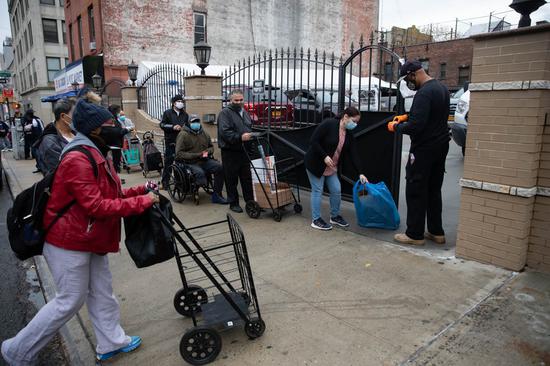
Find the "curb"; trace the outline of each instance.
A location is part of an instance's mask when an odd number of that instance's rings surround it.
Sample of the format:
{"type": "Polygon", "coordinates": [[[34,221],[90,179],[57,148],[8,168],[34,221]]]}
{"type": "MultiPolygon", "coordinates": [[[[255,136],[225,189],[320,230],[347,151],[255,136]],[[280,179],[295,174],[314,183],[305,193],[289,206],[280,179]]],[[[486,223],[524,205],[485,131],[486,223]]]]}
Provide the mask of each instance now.
{"type": "MultiPolygon", "coordinates": [[[[91,337],[86,331],[79,313],[72,317],[59,331],[64,347],[64,352],[70,366],[81,366],[96,365],[95,360],[95,352],[91,337]]],[[[39,280],[43,296],[45,300],[44,304],[55,297],[55,284],[46,262],[43,256],[36,256],[31,259],[34,263],[37,276],[39,280]]],[[[2,162],[6,185],[13,199],[21,190],[16,175],[11,166],[5,158],[2,162]],[[19,188],[19,191],[14,192],[14,188],[19,188]]]]}

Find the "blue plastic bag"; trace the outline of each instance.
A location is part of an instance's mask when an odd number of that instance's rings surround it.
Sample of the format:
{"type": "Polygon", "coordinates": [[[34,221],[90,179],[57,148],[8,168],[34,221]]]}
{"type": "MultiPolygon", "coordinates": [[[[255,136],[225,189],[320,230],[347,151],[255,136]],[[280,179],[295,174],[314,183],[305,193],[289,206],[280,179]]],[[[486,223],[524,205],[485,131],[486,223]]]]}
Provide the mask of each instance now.
{"type": "Polygon", "coordinates": [[[396,230],[400,224],[400,217],[397,208],[389,191],[384,182],[374,184],[370,183],[362,184],[358,180],[353,187],[353,195],[358,225],[369,228],[378,228],[396,230]]]}

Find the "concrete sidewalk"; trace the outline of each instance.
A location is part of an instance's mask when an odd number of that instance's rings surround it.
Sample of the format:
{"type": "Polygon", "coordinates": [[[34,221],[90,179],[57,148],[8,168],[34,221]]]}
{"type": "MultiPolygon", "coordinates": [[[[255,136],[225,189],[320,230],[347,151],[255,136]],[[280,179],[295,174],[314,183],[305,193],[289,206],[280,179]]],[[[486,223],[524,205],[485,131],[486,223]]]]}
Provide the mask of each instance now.
{"type": "MultiPolygon", "coordinates": [[[[310,228],[307,209],[302,215],[287,214],[279,224],[266,214],[256,221],[243,214],[234,215],[245,233],[262,313],[268,329],[261,338],[250,342],[240,328],[222,334],[223,348],[214,365],[394,365],[403,364],[514,365],[547,362],[550,352],[550,276],[534,273],[517,274],[491,266],[453,258],[452,249],[441,253],[419,248],[407,248],[376,239],[366,229],[360,235],[347,230],[317,231],[310,228]],[[508,310],[498,313],[487,310],[502,308],[503,302],[508,310]]],[[[143,346],[134,353],[116,357],[106,365],[185,365],[179,353],[179,342],[185,331],[192,326],[191,321],[180,316],[173,307],[173,297],[181,284],[175,260],[144,269],[136,269],[123,243],[119,254],[110,255],[115,290],[121,306],[122,324],[128,334],[138,334],[144,339],[143,346]]],[[[62,333],[67,343],[73,365],[93,365],[93,329],[84,308],[62,333]]],[[[192,226],[224,219],[228,207],[208,203],[208,197],[203,193],[201,205],[195,206],[192,202],[174,203],[175,214],[187,225],[192,226]]],[[[16,161],[5,155],[4,164],[14,195],[41,177],[32,174],[32,161],[16,161]]],[[[41,257],[36,257],[37,267],[46,292],[53,293],[48,271],[41,257]]],[[[129,186],[145,182],[142,174],[122,174],[129,186]]]]}

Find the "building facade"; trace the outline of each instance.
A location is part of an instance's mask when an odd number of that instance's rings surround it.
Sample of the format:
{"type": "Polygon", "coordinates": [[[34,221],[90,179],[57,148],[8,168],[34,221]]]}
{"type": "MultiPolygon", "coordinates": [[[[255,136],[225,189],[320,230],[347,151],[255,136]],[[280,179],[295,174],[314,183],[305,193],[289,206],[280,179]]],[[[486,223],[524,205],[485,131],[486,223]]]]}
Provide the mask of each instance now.
{"type": "Polygon", "coordinates": [[[69,63],[66,43],[64,6],[66,0],[9,0],[8,5],[15,57],[13,81],[17,97],[25,110],[30,108],[34,109],[36,114],[46,122],[53,120],[53,116],[51,103],[42,103],[40,99],[54,93],[53,79],[56,73],[69,63]]]}
{"type": "Polygon", "coordinates": [[[14,57],[13,42],[11,37],[6,37],[3,42],[2,47],[2,61],[1,59],[2,66],[0,69],[4,70],[8,70],[12,65],[14,61],[14,57]]]}
{"type": "Polygon", "coordinates": [[[206,41],[212,48],[210,64],[230,65],[239,60],[270,49],[297,48],[326,50],[339,56],[349,54],[350,42],[359,40],[361,34],[367,36],[378,27],[379,0],[342,0],[327,2],[314,0],[286,1],[259,0],[244,2],[235,0],[165,0],[158,2],[136,0],[66,0],[65,6],[68,34],[69,59],[73,61],[92,55],[103,55],[103,77],[106,94],[112,94],[116,86],[128,81],[127,66],[132,60],[137,62],[146,61],[194,64],[193,45],[199,41],[206,41]]]}

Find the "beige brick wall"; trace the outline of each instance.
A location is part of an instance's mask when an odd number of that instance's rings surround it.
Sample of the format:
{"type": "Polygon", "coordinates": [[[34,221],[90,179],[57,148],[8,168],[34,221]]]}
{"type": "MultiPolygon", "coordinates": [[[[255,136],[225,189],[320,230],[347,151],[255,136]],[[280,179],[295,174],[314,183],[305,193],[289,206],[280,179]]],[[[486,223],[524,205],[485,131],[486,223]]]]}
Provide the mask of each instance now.
{"type": "Polygon", "coordinates": [[[513,270],[520,270],[525,266],[526,260],[534,198],[525,198],[467,188],[463,188],[461,196],[460,217],[456,250],[456,256],[492,264],[513,270]]]}
{"type": "Polygon", "coordinates": [[[537,196],[535,200],[533,215],[531,226],[531,234],[529,238],[529,244],[527,256],[527,265],[532,268],[541,271],[550,273],[550,197],[537,196]]]}
{"type": "Polygon", "coordinates": [[[538,185],[542,187],[550,187],[550,90],[546,90],[542,101],[541,116],[541,124],[546,123],[543,130],[542,139],[542,143],[540,155],[540,160],[538,178],[538,185]]]}
{"type": "Polygon", "coordinates": [[[543,96],[548,91],[536,90],[522,90],[518,91],[497,91],[485,92],[479,91],[473,92],[471,97],[464,169],[464,178],[508,185],[526,187],[531,187],[537,185],[537,169],[539,165],[543,126],[540,119],[544,117],[544,111],[541,107],[543,96]]]}
{"type": "Polygon", "coordinates": [[[529,33],[519,34],[506,37],[476,40],[474,47],[472,65],[472,82],[512,81],[525,80],[550,80],[550,38],[547,32],[529,33]]]}

